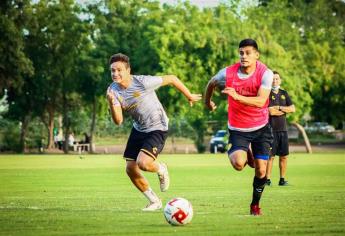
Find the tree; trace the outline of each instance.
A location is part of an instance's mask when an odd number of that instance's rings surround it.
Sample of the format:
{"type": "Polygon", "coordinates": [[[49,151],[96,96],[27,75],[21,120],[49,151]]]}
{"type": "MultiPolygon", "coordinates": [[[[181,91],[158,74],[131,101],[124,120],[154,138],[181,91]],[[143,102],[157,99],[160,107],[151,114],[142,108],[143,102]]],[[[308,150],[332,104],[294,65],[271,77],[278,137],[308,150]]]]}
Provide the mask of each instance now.
{"type": "Polygon", "coordinates": [[[23,76],[28,75],[32,75],[33,71],[32,63],[31,62],[24,52],[24,36],[26,32],[26,22],[30,16],[30,0],[3,0],[0,4],[0,55],[1,53],[0,62],[0,93],[4,92],[4,88],[8,89],[11,87],[18,89],[20,89],[23,83],[23,76]]]}
{"type": "MultiPolygon", "coordinates": [[[[77,90],[79,78],[78,70],[79,56],[88,44],[86,24],[82,20],[79,15],[81,9],[72,0],[60,2],[54,2],[42,0],[33,6],[33,17],[28,32],[26,46],[27,53],[34,63],[35,71],[35,75],[28,79],[27,85],[39,86],[39,89],[32,91],[32,99],[36,105],[31,111],[35,111],[35,115],[41,117],[41,119],[46,126],[48,131],[48,148],[51,148],[53,144],[53,137],[54,119],[57,112],[63,114],[64,131],[66,140],[70,132],[70,128],[75,120],[73,116],[73,110],[80,108],[81,100],[77,90]]],[[[68,151],[67,144],[63,150],[68,151]]]]}

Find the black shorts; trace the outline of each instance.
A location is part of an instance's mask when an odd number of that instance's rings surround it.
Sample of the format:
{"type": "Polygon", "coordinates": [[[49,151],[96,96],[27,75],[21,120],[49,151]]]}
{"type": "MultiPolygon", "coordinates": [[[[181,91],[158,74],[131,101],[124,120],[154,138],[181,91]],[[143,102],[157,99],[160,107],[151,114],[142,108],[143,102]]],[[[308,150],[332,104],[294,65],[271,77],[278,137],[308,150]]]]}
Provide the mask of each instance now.
{"type": "Polygon", "coordinates": [[[272,146],[271,155],[272,156],[277,156],[275,155],[281,156],[285,156],[289,155],[289,150],[288,137],[288,133],[285,131],[276,131],[278,132],[273,132],[273,136],[274,138],[272,146]]]}
{"type": "Polygon", "coordinates": [[[233,151],[240,150],[248,151],[250,143],[252,148],[253,154],[255,159],[259,159],[268,160],[273,139],[273,136],[271,127],[268,123],[267,125],[258,130],[250,132],[245,132],[239,131],[229,130],[230,137],[229,138],[229,143],[231,143],[231,147],[227,154],[231,154],[233,151]]]}
{"type": "Polygon", "coordinates": [[[131,133],[128,139],[126,147],[124,154],[124,158],[127,160],[136,160],[139,153],[141,151],[145,152],[146,154],[150,156],[154,159],[156,159],[158,155],[163,149],[168,132],[166,131],[162,131],[158,130],[147,133],[137,131],[135,128],[132,128],[131,133]]]}

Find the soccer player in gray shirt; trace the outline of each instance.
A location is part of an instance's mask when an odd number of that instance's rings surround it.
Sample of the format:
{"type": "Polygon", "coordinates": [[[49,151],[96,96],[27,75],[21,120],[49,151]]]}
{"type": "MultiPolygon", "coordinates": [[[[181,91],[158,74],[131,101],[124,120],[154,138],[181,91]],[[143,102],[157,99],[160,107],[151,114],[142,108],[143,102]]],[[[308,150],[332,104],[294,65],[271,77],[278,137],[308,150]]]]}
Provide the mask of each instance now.
{"type": "Polygon", "coordinates": [[[134,120],[132,130],[128,140],[124,154],[126,162],[126,172],[132,182],[144,195],[150,202],[142,211],[154,211],[162,208],[162,202],[156,194],[150,187],[146,178],[142,175],[141,171],[145,171],[157,173],[160,183],[160,188],[162,192],[166,191],[169,187],[170,182],[167,165],[156,161],[158,154],[162,151],[167,137],[168,125],[168,118],[155,92],[160,86],[172,85],[180,91],[188,100],[191,105],[201,99],[201,94],[192,94],[184,84],[174,75],[153,76],[135,75],[131,75],[131,70],[128,56],[120,53],[113,55],[109,61],[113,83],[108,87],[107,94],[107,99],[110,107],[112,118],[115,124],[120,125],[123,121],[123,111],[127,112],[134,120]]]}

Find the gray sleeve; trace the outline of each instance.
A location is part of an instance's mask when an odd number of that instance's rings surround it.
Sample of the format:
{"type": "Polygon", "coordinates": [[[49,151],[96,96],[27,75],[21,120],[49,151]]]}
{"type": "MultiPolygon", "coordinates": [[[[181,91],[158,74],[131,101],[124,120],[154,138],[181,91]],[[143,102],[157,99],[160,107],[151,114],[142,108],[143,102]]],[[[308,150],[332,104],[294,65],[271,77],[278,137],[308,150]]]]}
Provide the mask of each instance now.
{"type": "Polygon", "coordinates": [[[273,78],[273,72],[269,69],[268,69],[264,72],[262,80],[261,85],[260,87],[270,90],[271,90],[272,86],[273,78]]]}
{"type": "Polygon", "coordinates": [[[226,81],[226,68],[221,69],[213,78],[212,78],[215,82],[217,88],[222,89],[226,88],[225,87],[226,81]]]}
{"type": "Polygon", "coordinates": [[[142,84],[144,85],[145,89],[150,90],[154,90],[158,88],[162,85],[163,81],[162,77],[158,76],[144,76],[144,78],[142,80],[142,84]]]}

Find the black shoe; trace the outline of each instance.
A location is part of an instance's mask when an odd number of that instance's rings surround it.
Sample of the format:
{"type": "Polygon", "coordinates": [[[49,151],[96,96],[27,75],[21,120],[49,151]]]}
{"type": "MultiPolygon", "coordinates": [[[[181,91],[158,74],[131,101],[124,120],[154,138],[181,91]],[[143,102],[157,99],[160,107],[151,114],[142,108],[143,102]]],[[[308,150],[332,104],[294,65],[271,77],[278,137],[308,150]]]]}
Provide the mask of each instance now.
{"type": "Polygon", "coordinates": [[[279,186],[287,186],[288,185],[288,181],[282,180],[283,181],[279,181],[279,186]]]}
{"type": "Polygon", "coordinates": [[[273,185],[272,184],[270,179],[267,179],[266,181],[266,185],[269,186],[273,185]]]}

